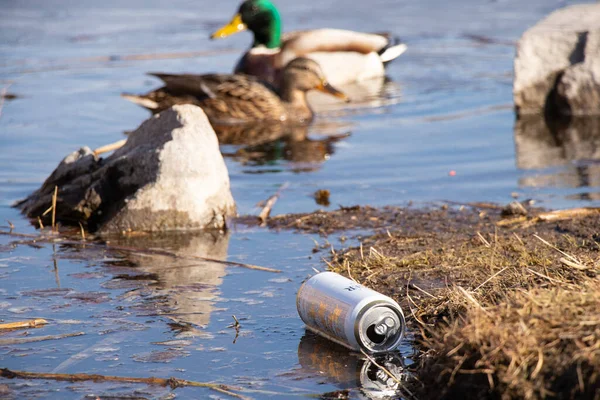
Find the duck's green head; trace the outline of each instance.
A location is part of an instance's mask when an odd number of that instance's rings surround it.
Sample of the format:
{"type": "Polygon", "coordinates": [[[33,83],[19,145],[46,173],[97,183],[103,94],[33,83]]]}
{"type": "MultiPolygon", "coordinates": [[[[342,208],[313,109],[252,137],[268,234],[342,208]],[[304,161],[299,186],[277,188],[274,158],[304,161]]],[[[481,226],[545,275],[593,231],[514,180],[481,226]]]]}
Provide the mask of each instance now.
{"type": "Polygon", "coordinates": [[[237,13],[228,24],[220,28],[211,35],[211,39],[222,38],[247,29],[251,31],[254,35],[254,40],[253,47],[264,46],[268,48],[278,48],[281,44],[281,21],[279,13],[274,4],[269,0],[246,0],[241,5],[237,13]]]}

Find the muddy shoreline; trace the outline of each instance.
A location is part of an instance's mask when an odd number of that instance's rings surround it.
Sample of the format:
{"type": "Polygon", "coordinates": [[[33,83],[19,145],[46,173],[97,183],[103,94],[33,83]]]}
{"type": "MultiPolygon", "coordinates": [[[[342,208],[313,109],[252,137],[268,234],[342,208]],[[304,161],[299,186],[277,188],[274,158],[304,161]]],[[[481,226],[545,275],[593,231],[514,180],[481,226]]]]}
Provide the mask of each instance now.
{"type": "MultiPolygon", "coordinates": [[[[597,227],[600,223],[600,216],[595,209],[579,209],[572,212],[547,212],[538,208],[511,215],[506,207],[490,204],[474,203],[466,206],[449,205],[425,210],[393,207],[343,207],[336,211],[276,216],[268,221],[269,229],[317,233],[323,236],[341,232],[358,240],[361,245],[349,247],[314,248],[323,259],[324,266],[394,298],[403,306],[419,355],[412,369],[416,377],[409,388],[420,399],[447,398],[528,398],[597,399],[600,395],[600,324],[597,311],[600,307],[599,250],[597,227]]],[[[240,220],[251,224],[253,216],[240,220]]]]}
{"type": "MultiPolygon", "coordinates": [[[[591,208],[552,212],[527,206],[506,207],[487,203],[468,203],[416,208],[355,206],[303,214],[274,215],[263,229],[256,215],[233,219],[230,231],[193,235],[152,235],[134,232],[118,237],[81,239],[79,230],[73,229],[51,234],[49,228],[37,235],[2,232],[11,241],[4,251],[29,248],[38,253],[50,244],[58,244],[62,249],[53,255],[58,289],[27,290],[7,299],[53,296],[71,303],[95,304],[95,314],[119,315],[130,319],[132,312],[140,318],[135,327],[151,329],[143,318],[167,318],[173,332],[161,340],[166,343],[185,342],[186,353],[177,348],[155,352],[158,357],[169,354],[168,362],[190,355],[192,338],[212,335],[202,330],[211,325],[211,313],[219,313],[220,304],[215,295],[225,276],[225,265],[236,267],[229,273],[257,273],[253,291],[242,291],[253,306],[240,313],[242,344],[261,324],[252,316],[264,295],[275,296],[271,285],[290,284],[288,304],[309,270],[296,270],[306,264],[332,270],[396,299],[402,305],[409,328],[408,339],[403,349],[415,349],[418,355],[401,354],[413,360],[408,367],[411,377],[399,397],[412,393],[418,399],[458,398],[497,399],[526,398],[597,399],[600,394],[600,326],[599,235],[600,211],[591,208]],[[250,230],[284,238],[276,243],[319,237],[315,244],[296,248],[296,258],[303,260],[292,268],[278,263],[282,271],[262,268],[271,266],[251,257],[245,260],[226,249],[230,234],[244,242],[241,232],[250,230]],[[68,279],[110,278],[87,293],[73,280],[71,289],[60,286],[59,275],[68,259],[86,261],[104,259],[102,267],[84,273],[76,266],[68,279]],[[258,262],[258,266],[235,261],[258,262]]],[[[271,325],[294,327],[299,324],[295,309],[289,308],[286,315],[276,314],[271,325]]],[[[317,371],[340,356],[317,350],[308,358],[316,362],[317,371]]],[[[350,378],[349,386],[334,384],[342,389],[334,395],[349,399],[361,387],[350,378]]],[[[304,347],[311,339],[302,338],[298,358],[305,361],[304,347]]],[[[363,362],[344,350],[350,366],[363,362]]],[[[224,327],[231,323],[230,315],[221,315],[220,324],[224,327]]],[[[164,321],[158,319],[149,325],[164,331],[164,321]]],[[[147,353],[130,355],[134,361],[149,359],[147,353]]],[[[114,326],[99,324],[100,333],[112,332],[114,326]]],[[[50,323],[44,332],[65,334],[50,323]]],[[[114,354],[115,360],[128,358],[127,354],[114,354]]],[[[53,316],[54,307],[39,315],[53,316]]],[[[312,369],[302,364],[301,374],[312,369]]],[[[193,373],[185,378],[200,379],[193,373]]]]}

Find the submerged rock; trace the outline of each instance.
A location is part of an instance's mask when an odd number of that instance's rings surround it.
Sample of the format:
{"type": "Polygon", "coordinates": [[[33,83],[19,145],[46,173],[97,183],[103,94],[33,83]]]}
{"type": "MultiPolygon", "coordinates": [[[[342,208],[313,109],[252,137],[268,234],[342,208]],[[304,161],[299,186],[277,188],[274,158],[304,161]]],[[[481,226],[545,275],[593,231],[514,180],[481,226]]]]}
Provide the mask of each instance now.
{"type": "Polygon", "coordinates": [[[129,136],[125,145],[106,159],[98,159],[89,148],[83,148],[67,156],[39,189],[17,205],[30,218],[40,217],[51,205],[55,186],[58,186],[56,220],[66,224],[86,223],[90,231],[117,232],[130,230],[137,231],[162,231],[213,228],[224,228],[226,218],[235,214],[235,204],[230,191],[228,172],[218,146],[217,138],[203,111],[195,106],[181,104],[150,118],[129,136]]]}
{"type": "Polygon", "coordinates": [[[556,11],[525,32],[519,41],[514,65],[515,73],[513,93],[515,105],[519,114],[537,114],[549,110],[568,115],[581,115],[600,114],[600,4],[582,4],[564,8],[556,11]]]}

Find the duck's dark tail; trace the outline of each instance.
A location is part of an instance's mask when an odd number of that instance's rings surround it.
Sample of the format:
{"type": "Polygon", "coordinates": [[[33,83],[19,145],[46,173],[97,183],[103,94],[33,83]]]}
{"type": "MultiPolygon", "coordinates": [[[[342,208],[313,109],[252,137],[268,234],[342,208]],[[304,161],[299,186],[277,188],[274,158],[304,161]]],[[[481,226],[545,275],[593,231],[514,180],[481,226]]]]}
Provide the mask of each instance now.
{"type": "Polygon", "coordinates": [[[384,65],[392,61],[404,53],[407,49],[407,45],[401,41],[398,37],[393,37],[395,38],[390,38],[389,43],[378,52],[382,61],[384,65]]]}

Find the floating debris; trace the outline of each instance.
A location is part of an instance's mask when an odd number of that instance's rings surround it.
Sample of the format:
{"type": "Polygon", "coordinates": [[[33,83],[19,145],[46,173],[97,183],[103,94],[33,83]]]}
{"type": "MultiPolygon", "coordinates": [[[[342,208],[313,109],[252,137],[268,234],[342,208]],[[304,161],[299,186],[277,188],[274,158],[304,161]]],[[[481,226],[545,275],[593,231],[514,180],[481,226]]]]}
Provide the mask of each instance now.
{"type": "Polygon", "coordinates": [[[0,324],[0,330],[27,328],[37,327],[48,323],[49,322],[44,319],[39,318],[37,319],[28,320],[24,321],[21,321],[9,323],[0,324]]]}
{"type": "Polygon", "coordinates": [[[502,209],[501,214],[503,217],[516,216],[526,216],[528,213],[528,211],[522,203],[518,201],[512,201],[512,202],[502,209]]]}
{"type": "Polygon", "coordinates": [[[317,204],[327,207],[330,205],[330,191],[325,189],[319,189],[321,190],[317,190],[314,194],[314,197],[317,204]]]}

